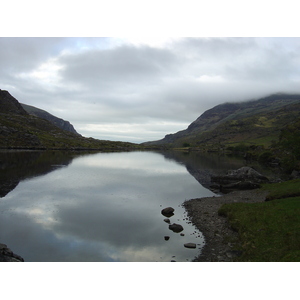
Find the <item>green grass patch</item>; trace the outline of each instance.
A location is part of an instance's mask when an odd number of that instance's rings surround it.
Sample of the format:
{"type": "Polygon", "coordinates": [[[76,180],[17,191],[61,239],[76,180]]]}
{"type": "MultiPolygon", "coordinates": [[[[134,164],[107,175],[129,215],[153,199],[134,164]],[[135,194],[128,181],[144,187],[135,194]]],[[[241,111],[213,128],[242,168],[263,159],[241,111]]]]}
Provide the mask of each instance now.
{"type": "Polygon", "coordinates": [[[277,136],[274,134],[268,134],[270,135],[266,136],[254,138],[250,141],[253,145],[262,145],[266,147],[267,147],[271,146],[273,142],[278,140],[278,136],[277,136]]]}
{"type": "Polygon", "coordinates": [[[261,203],[235,203],[223,205],[219,210],[219,214],[227,216],[231,225],[239,233],[240,243],[240,249],[243,253],[236,261],[270,262],[291,261],[300,261],[300,197],[293,197],[291,198],[279,199],[261,203]]]}
{"type": "Polygon", "coordinates": [[[266,199],[267,200],[271,200],[284,198],[291,197],[300,196],[300,179],[294,179],[296,180],[292,180],[274,184],[267,184],[263,185],[262,189],[269,191],[269,193],[266,199]]]}
{"type": "Polygon", "coordinates": [[[269,191],[267,200],[273,200],[259,203],[232,203],[223,205],[219,210],[219,214],[227,217],[230,223],[231,227],[239,233],[239,241],[236,246],[241,250],[243,254],[236,261],[255,261],[264,262],[271,261],[275,262],[284,261],[300,261],[300,179],[279,183],[263,185],[262,189],[269,191]]]}

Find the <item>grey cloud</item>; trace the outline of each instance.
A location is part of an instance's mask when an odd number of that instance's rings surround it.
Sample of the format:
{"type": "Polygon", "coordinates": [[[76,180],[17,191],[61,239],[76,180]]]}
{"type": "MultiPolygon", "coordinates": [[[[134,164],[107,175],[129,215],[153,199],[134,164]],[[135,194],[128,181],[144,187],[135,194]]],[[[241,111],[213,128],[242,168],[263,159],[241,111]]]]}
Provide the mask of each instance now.
{"type": "Polygon", "coordinates": [[[148,47],[139,48],[126,46],[122,46],[111,50],[92,50],[76,54],[68,54],[64,55],[60,58],[60,62],[64,65],[64,69],[61,73],[64,79],[86,84],[89,87],[96,84],[103,88],[107,86],[111,88],[115,86],[118,90],[118,84],[123,86],[130,83],[133,87],[138,85],[142,82],[144,84],[148,82],[150,84],[156,81],[173,66],[175,59],[173,54],[167,50],[155,49],[148,47]]]}
{"type": "MultiPolygon", "coordinates": [[[[189,124],[206,110],[220,103],[228,101],[241,101],[260,97],[279,92],[300,92],[300,38],[188,38],[178,39],[160,48],[122,44],[122,40],[116,40],[108,38],[41,38],[7,39],[0,39],[0,77],[2,89],[8,88],[14,96],[22,102],[39,107],[68,120],[76,127],[86,128],[85,124],[91,124],[122,126],[122,124],[140,124],[140,128],[148,128],[146,133],[136,132],[136,140],[153,138],[153,132],[149,131],[148,124],[166,124],[155,139],[161,138],[166,134],[177,131],[178,126],[174,125],[174,131],[170,130],[169,124],[189,124]],[[62,68],[58,70],[54,82],[49,82],[27,75],[52,58],[62,68]],[[23,72],[25,75],[21,77],[16,75],[23,72]]],[[[111,136],[119,136],[120,132],[112,129],[111,136]]],[[[79,133],[91,136],[90,130],[79,133]]],[[[104,136],[109,139],[109,132],[104,136]]]]}
{"type": "Polygon", "coordinates": [[[6,70],[10,70],[12,73],[17,72],[28,71],[36,67],[46,59],[59,53],[61,49],[63,49],[66,44],[67,40],[62,38],[26,38],[22,37],[18,38],[11,38],[0,38],[0,61],[1,69],[5,68],[6,70]]]}
{"type": "Polygon", "coordinates": [[[279,79],[286,75],[294,72],[295,68],[295,64],[299,66],[299,41],[288,48],[284,47],[285,44],[291,44],[288,38],[275,39],[251,38],[214,38],[204,39],[190,38],[178,43],[179,52],[185,50],[189,55],[191,60],[194,64],[193,72],[206,72],[209,74],[219,74],[231,80],[256,80],[261,79],[266,81],[279,79]]]}

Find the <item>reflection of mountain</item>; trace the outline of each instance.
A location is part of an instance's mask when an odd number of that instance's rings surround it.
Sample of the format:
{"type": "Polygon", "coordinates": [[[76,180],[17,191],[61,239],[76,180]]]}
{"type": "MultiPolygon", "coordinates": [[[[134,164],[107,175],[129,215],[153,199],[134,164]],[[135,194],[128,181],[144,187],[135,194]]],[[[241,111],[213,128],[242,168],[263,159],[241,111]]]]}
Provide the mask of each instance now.
{"type": "Polygon", "coordinates": [[[0,167],[1,171],[0,176],[0,197],[4,197],[17,186],[20,181],[30,178],[43,175],[48,173],[58,168],[58,167],[67,165],[71,163],[75,155],[67,152],[49,151],[50,152],[27,151],[6,151],[4,152],[0,152],[0,167]]]}
{"type": "MultiPolygon", "coordinates": [[[[221,175],[225,175],[228,170],[234,170],[239,168],[245,165],[245,161],[243,159],[222,155],[210,153],[191,152],[173,151],[160,152],[167,159],[173,160],[180,164],[185,166],[187,170],[202,186],[215,192],[215,190],[211,188],[211,176],[221,175]]],[[[267,170],[263,168],[258,164],[253,167],[264,175],[267,170]]]]}

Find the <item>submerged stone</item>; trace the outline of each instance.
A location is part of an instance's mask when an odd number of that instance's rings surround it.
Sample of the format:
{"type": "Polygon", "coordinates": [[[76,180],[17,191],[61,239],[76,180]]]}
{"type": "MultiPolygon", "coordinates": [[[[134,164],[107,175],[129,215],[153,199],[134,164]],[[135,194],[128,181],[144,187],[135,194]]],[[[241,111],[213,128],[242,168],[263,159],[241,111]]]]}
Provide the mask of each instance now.
{"type": "Polygon", "coordinates": [[[187,243],[183,245],[185,246],[183,247],[190,248],[196,248],[196,244],[194,243],[187,243]]]}
{"type": "Polygon", "coordinates": [[[164,208],[161,212],[163,216],[164,215],[166,217],[170,217],[174,215],[174,208],[170,207],[166,207],[168,208],[164,208]]]}
{"type": "Polygon", "coordinates": [[[169,225],[169,229],[173,231],[173,232],[177,232],[178,233],[182,231],[183,231],[183,227],[179,224],[174,223],[171,225],[169,225]]]}

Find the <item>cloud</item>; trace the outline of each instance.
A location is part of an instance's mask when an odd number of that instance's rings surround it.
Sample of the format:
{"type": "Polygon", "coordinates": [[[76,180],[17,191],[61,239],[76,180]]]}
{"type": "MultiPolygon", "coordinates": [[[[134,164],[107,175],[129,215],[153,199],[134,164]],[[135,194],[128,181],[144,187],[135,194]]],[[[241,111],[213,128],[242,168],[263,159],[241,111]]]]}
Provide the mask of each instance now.
{"type": "Polygon", "coordinates": [[[130,87],[130,90],[137,90],[140,84],[150,84],[159,81],[164,75],[169,73],[175,62],[172,52],[162,49],[158,49],[147,47],[141,47],[139,48],[125,45],[125,46],[107,50],[102,50],[94,49],[79,53],[62,55],[60,61],[64,67],[62,74],[65,80],[82,84],[87,87],[97,87],[105,89],[110,89],[111,87],[122,88],[130,87]]]}
{"type": "Polygon", "coordinates": [[[206,110],[218,104],[230,101],[242,101],[260,97],[279,92],[300,92],[300,38],[294,38],[89,38],[0,38],[0,88],[7,89],[21,102],[40,107],[59,117],[69,120],[81,134],[101,139],[143,141],[163,138],[167,134],[184,129],[206,110]]]}

